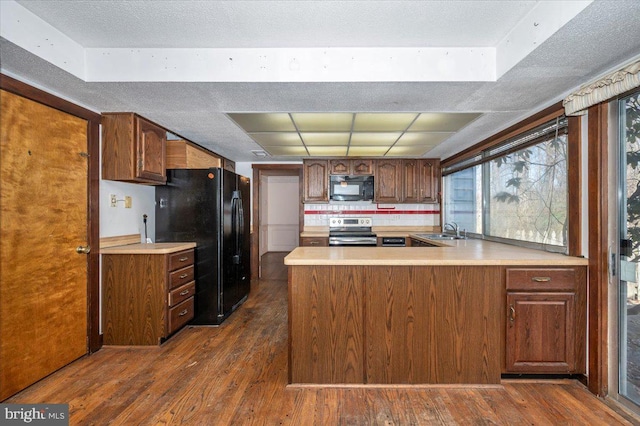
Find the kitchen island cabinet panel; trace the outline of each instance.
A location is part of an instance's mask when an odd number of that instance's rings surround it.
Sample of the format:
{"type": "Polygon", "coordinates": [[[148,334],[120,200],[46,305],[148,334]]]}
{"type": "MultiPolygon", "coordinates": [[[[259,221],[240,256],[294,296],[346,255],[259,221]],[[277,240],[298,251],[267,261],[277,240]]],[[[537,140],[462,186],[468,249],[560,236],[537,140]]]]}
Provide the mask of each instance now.
{"type": "Polygon", "coordinates": [[[382,384],[459,383],[500,383],[501,322],[502,312],[494,307],[502,294],[502,270],[498,267],[370,267],[365,278],[365,335],[366,383],[382,384]]]}
{"type": "Polygon", "coordinates": [[[465,267],[353,266],[297,266],[289,268],[289,383],[338,384],[422,384],[471,383],[496,384],[500,382],[503,334],[501,327],[504,310],[499,302],[504,293],[504,273],[501,267],[465,267]]]}
{"type": "Polygon", "coordinates": [[[303,267],[289,268],[289,280],[295,282],[296,286],[289,286],[289,337],[290,341],[289,364],[289,381],[297,383],[362,383],[363,365],[362,351],[363,325],[363,283],[362,268],[316,267],[303,267]]]}

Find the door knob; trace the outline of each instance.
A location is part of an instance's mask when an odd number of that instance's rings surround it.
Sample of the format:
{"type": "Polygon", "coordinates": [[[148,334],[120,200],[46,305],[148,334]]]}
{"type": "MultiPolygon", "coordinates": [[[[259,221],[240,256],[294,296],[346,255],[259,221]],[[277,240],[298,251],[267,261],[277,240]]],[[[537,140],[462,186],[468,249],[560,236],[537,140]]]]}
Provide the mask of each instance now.
{"type": "Polygon", "coordinates": [[[89,254],[91,249],[91,247],[89,246],[79,246],[76,248],[76,252],[80,254],[89,254]]]}

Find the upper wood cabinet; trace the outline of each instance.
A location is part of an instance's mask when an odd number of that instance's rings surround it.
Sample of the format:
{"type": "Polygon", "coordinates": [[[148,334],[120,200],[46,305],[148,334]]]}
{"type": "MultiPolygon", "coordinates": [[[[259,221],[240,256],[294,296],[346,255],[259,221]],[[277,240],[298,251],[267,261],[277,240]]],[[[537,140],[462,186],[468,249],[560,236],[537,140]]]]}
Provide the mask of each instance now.
{"type": "Polygon", "coordinates": [[[373,159],[333,159],[329,160],[330,174],[335,175],[374,175],[373,163],[373,159]]]}
{"type": "Polygon", "coordinates": [[[408,203],[439,202],[439,161],[435,159],[406,159],[402,160],[403,188],[403,202],[408,203]]]}
{"type": "Polygon", "coordinates": [[[222,167],[222,159],[190,142],[185,140],[167,140],[167,152],[166,169],[199,169],[217,167],[222,167]]]}
{"type": "Polygon", "coordinates": [[[159,126],[133,113],[103,113],[102,118],[102,179],[125,181],[135,183],[160,184],[166,183],[166,130],[159,126]]]}
{"type": "Polygon", "coordinates": [[[374,201],[384,203],[398,203],[402,202],[402,160],[393,159],[393,160],[382,159],[376,161],[375,174],[375,190],[374,201]]]}
{"type": "Polygon", "coordinates": [[[303,183],[304,187],[303,192],[303,202],[316,202],[323,203],[329,201],[328,190],[328,186],[329,164],[328,160],[303,160],[303,183]]]}

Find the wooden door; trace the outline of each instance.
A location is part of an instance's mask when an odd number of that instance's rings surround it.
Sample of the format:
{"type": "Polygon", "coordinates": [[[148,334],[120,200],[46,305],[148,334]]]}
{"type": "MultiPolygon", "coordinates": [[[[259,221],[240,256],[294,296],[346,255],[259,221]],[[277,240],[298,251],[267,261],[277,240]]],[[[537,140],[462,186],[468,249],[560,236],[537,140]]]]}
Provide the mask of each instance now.
{"type": "Polygon", "coordinates": [[[87,176],[88,172],[87,143],[87,121],[1,90],[0,160],[1,164],[0,219],[0,401],[87,353],[87,283],[88,255],[76,253],[77,246],[87,246],[87,176]]]}
{"type": "Polygon", "coordinates": [[[409,203],[420,203],[420,184],[419,165],[418,167],[419,160],[416,159],[402,160],[403,180],[403,201],[409,203]]]}

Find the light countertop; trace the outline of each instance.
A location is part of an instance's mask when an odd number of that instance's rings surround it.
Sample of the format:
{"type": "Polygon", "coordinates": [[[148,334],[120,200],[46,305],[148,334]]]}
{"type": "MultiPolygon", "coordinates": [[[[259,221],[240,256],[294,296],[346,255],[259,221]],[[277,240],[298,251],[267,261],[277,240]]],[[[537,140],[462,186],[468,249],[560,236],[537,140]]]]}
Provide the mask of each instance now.
{"type": "Polygon", "coordinates": [[[169,254],[197,247],[195,242],[174,242],[172,243],[149,243],[129,244],[103,248],[101,250],[101,254],[169,254]]]}
{"type": "Polygon", "coordinates": [[[499,243],[470,239],[465,240],[455,240],[437,241],[441,247],[299,247],[295,249],[285,257],[285,264],[290,266],[301,265],[402,265],[407,266],[412,265],[419,266],[424,265],[441,266],[467,265],[506,266],[511,265],[534,266],[571,266],[588,265],[588,259],[547,252],[499,243]]]}

